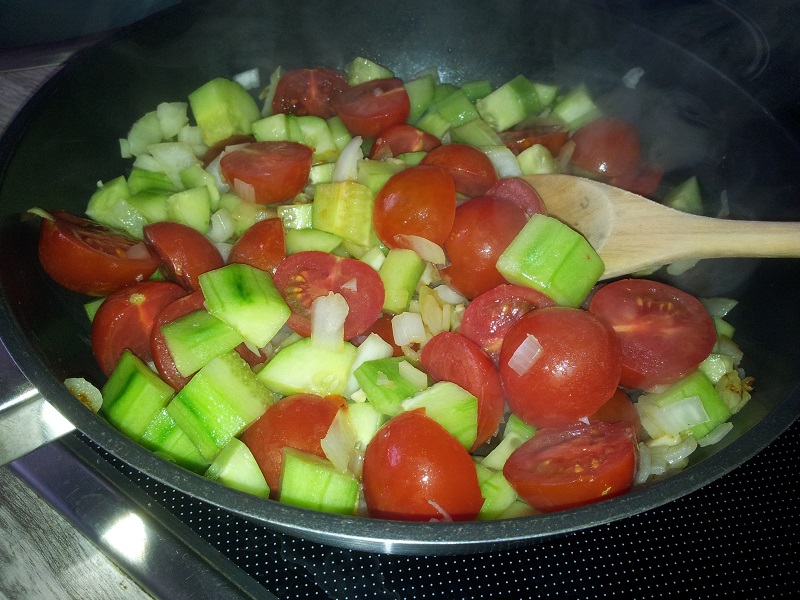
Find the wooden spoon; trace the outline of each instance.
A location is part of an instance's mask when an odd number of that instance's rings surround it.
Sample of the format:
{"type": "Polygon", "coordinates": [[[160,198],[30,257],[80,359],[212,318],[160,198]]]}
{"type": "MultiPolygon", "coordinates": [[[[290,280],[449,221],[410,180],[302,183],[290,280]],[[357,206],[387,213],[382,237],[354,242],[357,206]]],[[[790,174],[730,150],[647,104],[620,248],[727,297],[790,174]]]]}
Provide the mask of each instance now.
{"type": "Polygon", "coordinates": [[[800,257],[800,222],[766,222],[713,218],[694,215],[670,208],[632,193],[589,179],[570,175],[552,174],[523,176],[541,197],[549,214],[582,233],[604,261],[605,271],[600,279],[607,279],[688,259],[731,257],[800,257]]]}

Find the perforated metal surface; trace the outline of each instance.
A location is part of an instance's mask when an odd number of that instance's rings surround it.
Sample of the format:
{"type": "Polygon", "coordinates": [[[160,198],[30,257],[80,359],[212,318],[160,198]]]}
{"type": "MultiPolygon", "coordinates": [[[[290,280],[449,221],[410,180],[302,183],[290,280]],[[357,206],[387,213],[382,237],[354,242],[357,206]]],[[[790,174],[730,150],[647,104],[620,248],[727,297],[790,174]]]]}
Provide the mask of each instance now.
{"type": "Polygon", "coordinates": [[[695,598],[727,597],[734,593],[749,598],[775,598],[795,596],[800,589],[800,541],[794,527],[800,513],[800,497],[785,475],[797,472],[797,457],[800,453],[800,424],[796,423],[775,442],[745,465],[702,489],[658,509],[623,520],[509,550],[455,557],[414,557],[375,554],[339,549],[279,534],[210,505],[188,497],[133,470],[111,457],[109,461],[139,486],[279,598],[344,599],[487,598],[599,598],[610,597],[649,598],[676,597],[695,598]]]}

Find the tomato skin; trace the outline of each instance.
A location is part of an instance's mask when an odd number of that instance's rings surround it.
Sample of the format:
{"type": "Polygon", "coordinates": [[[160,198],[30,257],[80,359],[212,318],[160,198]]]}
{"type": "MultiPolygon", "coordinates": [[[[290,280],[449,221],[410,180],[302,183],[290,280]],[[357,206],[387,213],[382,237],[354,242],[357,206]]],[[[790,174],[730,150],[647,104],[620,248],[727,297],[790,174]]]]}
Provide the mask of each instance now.
{"type": "Polygon", "coordinates": [[[270,204],[292,199],[304,189],[310,173],[313,151],[307,146],[291,141],[268,141],[249,144],[245,147],[227,152],[220,160],[220,170],[226,181],[234,188],[236,179],[253,186],[255,195],[255,202],[262,204],[270,204]]]}
{"type": "Polygon", "coordinates": [[[382,131],[371,147],[369,158],[378,160],[393,157],[406,153],[423,151],[428,152],[441,145],[441,141],[436,136],[405,123],[397,123],[382,131]]]}
{"type": "Polygon", "coordinates": [[[607,284],[595,292],[589,305],[589,312],[608,323],[616,332],[621,344],[622,358],[621,385],[646,390],[672,383],[694,371],[712,350],[717,339],[713,320],[698,299],[676,288],[659,282],[643,279],[624,279],[607,284]]]}
{"type": "Polygon", "coordinates": [[[388,248],[400,248],[407,247],[398,235],[413,235],[425,238],[439,245],[444,244],[452,228],[456,210],[456,195],[454,182],[448,172],[440,167],[428,165],[411,166],[393,175],[376,195],[373,213],[373,224],[378,237],[388,248]]]}
{"type": "Polygon", "coordinates": [[[629,175],[639,170],[641,146],[638,133],[632,125],[620,119],[609,117],[601,117],[579,128],[572,136],[575,148],[571,158],[571,163],[582,170],[610,177],[616,177],[629,175]]]}
{"type": "Polygon", "coordinates": [[[198,275],[222,267],[225,263],[219,251],[208,238],[192,227],[180,223],[163,221],[146,225],[143,230],[146,242],[162,259],[169,280],[173,281],[190,291],[200,289],[198,275]]]}
{"type": "Polygon", "coordinates": [[[518,130],[509,130],[501,132],[498,134],[505,145],[516,155],[536,144],[543,146],[554,156],[557,156],[569,138],[569,131],[564,128],[561,124],[543,125],[533,126],[518,130]]]}
{"type": "Polygon", "coordinates": [[[313,301],[318,297],[327,295],[331,291],[342,295],[348,303],[349,311],[344,324],[344,338],[349,340],[364,333],[381,315],[385,294],[383,283],[376,271],[366,263],[350,258],[340,258],[326,252],[306,251],[290,255],[280,263],[274,275],[273,281],[293,312],[287,323],[292,330],[304,336],[311,335],[311,309],[313,301]],[[350,284],[355,280],[355,290],[350,284]]]}
{"type": "Polygon", "coordinates": [[[272,103],[272,109],[274,113],[283,113],[301,116],[312,115],[327,119],[335,114],[332,105],[332,100],[348,88],[347,82],[341,73],[332,69],[322,67],[313,69],[296,69],[286,71],[278,81],[272,103]]]}
{"type": "Polygon", "coordinates": [[[604,403],[596,412],[588,417],[590,423],[601,421],[607,423],[617,423],[621,422],[630,424],[637,440],[643,435],[644,431],[641,424],[641,418],[636,408],[629,395],[623,389],[618,388],[609,400],[604,403]]]}
{"type": "Polygon", "coordinates": [[[331,396],[323,397],[311,394],[296,394],[277,401],[266,410],[264,414],[245,430],[240,437],[241,441],[246,444],[254,456],[270,488],[271,496],[277,497],[280,487],[280,475],[283,458],[282,450],[285,446],[308,452],[320,457],[325,456],[320,443],[327,433],[334,418],[339,410],[347,406],[346,400],[340,396],[331,396]]]}
{"type": "Polygon", "coordinates": [[[458,440],[419,409],[399,414],[391,419],[379,430],[366,449],[363,466],[364,493],[369,515],[374,518],[416,521],[445,520],[446,516],[435,507],[439,507],[454,521],[473,520],[478,513],[483,503],[474,465],[470,456],[458,440]]]}
{"type": "Polygon", "coordinates": [[[218,142],[209,148],[204,155],[202,161],[204,169],[219,156],[227,147],[236,145],[253,143],[257,141],[254,136],[247,134],[238,134],[240,135],[235,135],[218,142]]]}
{"type": "Polygon", "coordinates": [[[621,368],[620,344],[615,333],[605,322],[583,310],[557,306],[538,309],[524,315],[508,331],[502,345],[500,357],[500,372],[508,403],[512,411],[525,422],[538,428],[567,425],[593,413],[613,395],[619,383],[621,368]],[[521,375],[509,365],[509,360],[528,335],[533,335],[542,347],[539,358],[521,375]]]}
{"type": "Polygon", "coordinates": [[[152,358],[150,347],[151,332],[158,313],[166,306],[186,294],[185,290],[176,284],[160,281],[146,281],[141,283],[131,285],[114,292],[105,299],[98,309],[92,322],[91,341],[93,353],[101,369],[107,377],[111,374],[125,349],[130,349],[132,353],[145,362],[149,362],[152,358]]]}
{"type": "Polygon", "coordinates": [[[502,419],[505,406],[504,394],[499,374],[493,362],[474,342],[459,334],[448,332],[441,332],[426,343],[422,350],[420,361],[425,371],[437,381],[449,381],[455,383],[478,398],[478,432],[476,440],[470,451],[473,451],[491,438],[496,432],[502,419]]]}
{"type": "Polygon", "coordinates": [[[649,198],[653,196],[660,186],[664,171],[660,166],[652,164],[643,165],[636,171],[632,173],[620,176],[609,178],[606,183],[649,198]]]}
{"type": "Polygon", "coordinates": [[[347,88],[333,100],[332,107],[351,134],[374,139],[383,131],[392,125],[406,122],[410,113],[410,99],[405,89],[403,81],[397,78],[385,78],[372,80],[347,88]]]}
{"type": "Polygon", "coordinates": [[[513,177],[500,179],[486,192],[486,196],[505,200],[514,204],[523,210],[527,221],[534,214],[547,214],[544,203],[539,195],[530,185],[520,178],[513,177]]]}
{"type": "Polygon", "coordinates": [[[258,222],[248,228],[234,244],[228,256],[228,263],[243,263],[273,274],[282,260],[286,257],[285,242],[285,233],[281,218],[270,218],[258,222]]]}
{"type": "Polygon", "coordinates": [[[446,283],[470,299],[506,282],[496,267],[497,260],[527,222],[522,210],[512,203],[486,196],[471,199],[457,207],[452,229],[444,245],[450,264],[438,270],[446,283]]]}
{"type": "Polygon", "coordinates": [[[485,194],[498,179],[496,171],[491,161],[485,153],[475,147],[465,144],[452,143],[440,146],[430,151],[422,160],[420,164],[440,166],[448,171],[454,179],[456,192],[471,198],[485,194]]]}
{"type": "Polygon", "coordinates": [[[42,218],[38,243],[38,255],[41,265],[50,277],[65,288],[78,293],[96,296],[105,296],[123,287],[148,279],[160,267],[161,261],[144,243],[120,231],[62,210],[53,210],[50,214],[53,218],[42,218]]]}
{"type": "Polygon", "coordinates": [[[536,308],[555,306],[555,302],[548,296],[532,288],[511,284],[502,284],[476,297],[468,304],[461,321],[460,333],[477,344],[492,359],[495,364],[499,364],[501,345],[508,330],[525,314],[536,308]]]}
{"type": "Polygon", "coordinates": [[[393,350],[392,356],[397,357],[405,356],[402,350],[395,342],[392,324],[392,319],[393,315],[381,315],[360,337],[366,338],[371,333],[375,333],[381,337],[386,342],[392,346],[393,350]]]}
{"type": "Polygon", "coordinates": [[[576,424],[568,427],[540,429],[533,437],[514,451],[504,465],[503,474],[521,497],[538,511],[550,512],[582,506],[628,492],[632,484],[636,461],[636,447],[630,425],[623,423],[612,424],[599,422],[591,424],[576,424]]]}

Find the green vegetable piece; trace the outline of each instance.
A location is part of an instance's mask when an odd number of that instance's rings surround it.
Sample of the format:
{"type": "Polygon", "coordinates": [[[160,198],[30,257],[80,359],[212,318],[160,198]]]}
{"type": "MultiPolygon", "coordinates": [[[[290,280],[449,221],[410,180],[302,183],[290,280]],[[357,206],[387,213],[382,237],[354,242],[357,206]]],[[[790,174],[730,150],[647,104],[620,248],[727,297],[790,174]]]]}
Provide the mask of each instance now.
{"type": "Polygon", "coordinates": [[[147,222],[143,215],[129,201],[131,195],[125,177],[121,176],[109,181],[100,186],[90,197],[86,211],[88,217],[103,224],[122,230],[139,239],[143,237],[142,228],[147,222]]]}
{"type": "Polygon", "coordinates": [[[238,82],[222,78],[215,78],[189,94],[189,102],[196,122],[202,133],[204,142],[209,146],[235,135],[250,134],[252,130],[252,123],[261,118],[260,110],[254,98],[238,82]]]}
{"type": "Polygon", "coordinates": [[[102,390],[103,401],[101,412],[109,422],[127,436],[136,441],[140,440],[148,426],[160,410],[165,407],[174,393],[174,389],[165,382],[151,369],[126,348],[102,390]]]}
{"type": "Polygon", "coordinates": [[[225,208],[234,220],[234,231],[236,236],[240,236],[256,222],[274,216],[265,206],[257,203],[247,201],[232,193],[225,193],[220,196],[218,208],[225,208]]]}
{"type": "Polygon", "coordinates": [[[425,269],[425,261],[413,250],[394,248],[389,250],[378,272],[384,284],[385,291],[384,310],[397,314],[401,313],[408,309],[412,297],[425,269]]]}
{"type": "Polygon", "coordinates": [[[477,516],[477,520],[483,520],[496,519],[516,501],[518,497],[516,491],[505,478],[502,471],[493,471],[487,468],[480,463],[476,463],[476,468],[479,484],[484,501],[482,507],[477,516]]]}
{"type": "Polygon", "coordinates": [[[331,233],[312,228],[307,228],[303,229],[286,229],[285,236],[285,247],[287,255],[305,251],[321,251],[331,253],[341,245],[342,238],[331,233]]]}
{"type": "Polygon", "coordinates": [[[357,181],[370,190],[373,196],[377,194],[391,176],[403,170],[407,165],[404,161],[391,159],[385,160],[366,160],[361,162],[358,168],[357,181]]]}
{"type": "Polygon", "coordinates": [[[319,117],[310,115],[296,117],[295,122],[301,134],[301,139],[297,141],[310,147],[313,149],[312,159],[314,163],[334,162],[339,155],[339,151],[326,121],[319,117]]]}
{"type": "Polygon", "coordinates": [[[494,129],[485,121],[479,118],[463,124],[450,130],[451,138],[454,143],[463,143],[478,147],[491,146],[499,146],[503,144],[502,140],[494,129]]]}
{"type": "Polygon", "coordinates": [[[168,220],[175,221],[186,225],[204,234],[208,231],[210,226],[212,198],[208,188],[204,185],[201,187],[197,187],[172,194],[167,200],[167,208],[168,220]]]}
{"type": "Polygon", "coordinates": [[[725,374],[733,370],[733,358],[725,354],[711,353],[697,368],[706,375],[712,383],[716,384],[725,374]]]}
{"type": "Polygon", "coordinates": [[[478,415],[478,402],[477,398],[456,384],[448,381],[439,381],[401,404],[404,410],[424,409],[426,415],[436,421],[457,439],[466,449],[470,449],[477,439],[478,415]]]}
{"type": "Polygon", "coordinates": [[[544,146],[539,144],[535,144],[516,155],[522,174],[528,175],[539,174],[550,174],[559,172],[559,167],[557,162],[550,151],[544,146]]]}
{"type": "Polygon", "coordinates": [[[552,109],[552,115],[563,123],[566,128],[573,131],[583,125],[595,119],[601,115],[601,111],[594,102],[589,92],[585,86],[578,86],[572,90],[559,100],[555,104],[552,109]]]}
{"type": "Polygon", "coordinates": [[[179,173],[179,178],[186,189],[206,187],[209,194],[211,211],[217,211],[219,204],[220,192],[215,177],[198,164],[194,164],[179,173]]]}
{"type": "Polygon", "coordinates": [[[394,78],[393,72],[386,68],[370,60],[363,57],[355,57],[345,68],[348,84],[351,86],[377,79],[388,78],[394,78]]]}
{"type": "Polygon", "coordinates": [[[238,331],[205,310],[198,310],[187,314],[163,326],[161,330],[170,353],[180,374],[187,377],[199,370],[214,358],[231,350],[243,342],[244,338],[238,331]]]}
{"type": "Polygon", "coordinates": [[[351,140],[352,136],[344,124],[338,116],[334,116],[327,119],[326,120],[332,139],[338,151],[341,152],[351,140]]]}
{"type": "Polygon", "coordinates": [[[487,96],[477,101],[475,105],[480,116],[496,131],[503,131],[513,126],[541,110],[542,106],[537,93],[536,86],[523,75],[519,75],[513,79],[499,87],[487,96]]]}
{"type": "Polygon", "coordinates": [[[347,412],[351,427],[355,435],[356,447],[364,451],[371,440],[383,424],[387,421],[388,417],[375,408],[370,402],[350,403],[347,412]]]}
{"type": "Polygon", "coordinates": [[[438,138],[442,138],[450,129],[452,125],[447,119],[435,110],[434,112],[426,112],[416,123],[416,127],[437,137],[438,138]]]}
{"type": "Polygon", "coordinates": [[[330,183],[333,181],[333,177],[335,170],[335,163],[331,162],[329,163],[324,163],[312,165],[309,175],[309,180],[311,184],[317,185],[323,183],[330,183]]]}
{"type": "Polygon", "coordinates": [[[130,194],[134,195],[144,191],[149,191],[154,190],[171,192],[173,193],[178,191],[166,173],[155,171],[150,171],[143,169],[133,169],[128,177],[127,183],[130,194]]]}
{"type": "Polygon", "coordinates": [[[277,207],[277,212],[279,217],[282,221],[284,229],[287,231],[291,229],[304,229],[311,228],[312,224],[312,215],[313,205],[309,203],[307,204],[300,204],[282,205],[277,207]]]}
{"type": "Polygon", "coordinates": [[[411,109],[408,119],[408,123],[416,123],[419,119],[428,109],[433,101],[434,93],[437,83],[437,77],[430,73],[427,73],[415,79],[405,83],[404,87],[409,96],[411,109]]]}
{"type": "Polygon", "coordinates": [[[365,186],[354,181],[342,181],[317,185],[314,192],[314,199],[312,211],[312,223],[314,228],[325,231],[363,246],[369,245],[372,238],[372,216],[374,200],[373,193],[365,186]]]}
{"type": "Polygon", "coordinates": [[[456,127],[474,120],[480,118],[477,110],[465,93],[462,90],[456,89],[447,96],[436,103],[439,114],[443,117],[450,123],[451,127],[456,127]]]}
{"type": "Polygon", "coordinates": [[[339,471],[328,460],[309,453],[286,446],[283,451],[283,457],[280,481],[280,502],[300,507],[324,512],[348,515],[355,515],[359,492],[359,482],[352,474],[339,471]]]}
{"type": "Polygon", "coordinates": [[[203,456],[191,440],[168,413],[166,408],[162,408],[144,432],[140,442],[144,447],[177,464],[194,472],[201,473],[206,470],[209,465],[210,461],[203,456]]]}
{"type": "Polygon", "coordinates": [[[696,176],[692,176],[671,190],[665,195],[663,203],[672,208],[685,212],[699,215],[703,213],[704,209],[704,205],[701,191],[696,176]]]}
{"type": "Polygon", "coordinates": [[[205,477],[229,487],[264,498],[268,498],[270,494],[270,489],[258,464],[249,448],[237,438],[233,438],[217,455],[205,473],[205,477]]]}
{"type": "Polygon", "coordinates": [[[169,220],[168,199],[172,196],[174,192],[152,189],[139,192],[131,196],[128,200],[128,204],[141,214],[147,223],[151,223],[169,220]]]}
{"type": "Polygon", "coordinates": [[[277,113],[258,120],[252,124],[252,133],[256,140],[260,142],[265,141],[285,141],[289,140],[289,130],[287,122],[287,115],[284,113],[277,113]]]}
{"type": "Polygon", "coordinates": [[[199,276],[199,282],[209,312],[237,331],[247,341],[257,348],[265,347],[291,316],[291,311],[278,290],[269,274],[250,265],[233,263],[218,269],[204,273],[199,276]]]}
{"type": "Polygon", "coordinates": [[[284,396],[299,393],[311,393],[323,396],[343,394],[356,355],[356,347],[349,342],[345,342],[341,351],[339,352],[315,345],[312,338],[307,337],[286,346],[276,353],[258,373],[257,377],[273,391],[284,396]]]}
{"type": "Polygon", "coordinates": [[[101,304],[105,301],[106,297],[99,297],[88,302],[84,304],[84,309],[88,318],[90,322],[93,321],[95,315],[101,304]]]}
{"type": "Polygon", "coordinates": [[[534,81],[532,85],[536,88],[537,95],[541,103],[542,107],[549,107],[557,97],[559,86],[557,85],[538,81],[534,81]]]}
{"type": "Polygon", "coordinates": [[[491,82],[488,80],[479,80],[475,81],[467,82],[461,85],[460,89],[466,96],[469,101],[474,103],[474,102],[489,95],[492,91],[491,82]]]}
{"type": "Polygon", "coordinates": [[[152,111],[147,113],[135,121],[128,132],[127,139],[129,153],[133,156],[137,157],[148,153],[148,148],[150,145],[160,143],[163,139],[160,121],[156,111],[152,111]]]}
{"type": "Polygon", "coordinates": [[[558,305],[578,307],[599,279],[605,268],[600,258],[583,236],[554,218],[536,213],[529,221],[497,260],[497,269],[509,282],[534,288],[550,296],[558,305]]]}
{"type": "Polygon", "coordinates": [[[420,391],[400,374],[400,364],[407,361],[402,357],[393,357],[366,361],[355,370],[354,375],[358,384],[365,394],[369,402],[379,413],[389,416],[395,416],[404,410],[402,406],[403,401],[411,398],[420,391]]]}

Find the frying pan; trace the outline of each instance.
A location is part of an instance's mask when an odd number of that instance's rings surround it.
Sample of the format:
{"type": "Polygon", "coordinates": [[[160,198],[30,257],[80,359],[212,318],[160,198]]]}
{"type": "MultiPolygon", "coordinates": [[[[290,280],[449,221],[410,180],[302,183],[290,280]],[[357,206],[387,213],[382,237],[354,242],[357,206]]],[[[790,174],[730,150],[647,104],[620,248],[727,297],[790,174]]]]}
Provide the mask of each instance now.
{"type": "Polygon", "coordinates": [[[780,435],[800,414],[799,320],[794,317],[800,282],[800,263],[792,261],[723,260],[703,262],[683,275],[663,277],[698,296],[732,296],[740,301],[730,318],[745,354],[744,368],[757,379],[752,401],[733,419],[734,429],[719,444],[696,451],[687,469],[665,480],[641,486],[625,496],[559,513],[504,521],[464,523],[405,523],[327,515],[259,499],[218,485],[167,462],[127,439],[71,396],[62,383],[66,377],[85,377],[101,386],[103,378],[92,357],[83,297],[63,290],[44,274],[36,258],[37,227],[20,216],[31,206],[82,212],[96,182],[124,174],[129,165],[119,157],[117,138],[125,136],[132,121],[165,100],[180,100],[208,79],[258,68],[264,80],[275,67],[344,66],[352,57],[365,56],[408,78],[433,65],[445,80],[458,83],[487,77],[496,86],[520,73],[570,86],[585,83],[606,111],[633,120],[642,133],[648,158],[661,163],[675,181],[697,173],[712,210],[725,207],[733,217],[800,221],[800,195],[797,98],[787,98],[779,78],[798,61],[758,63],[764,48],[680,47],[672,40],[698,41],[686,32],[695,22],[689,9],[703,10],[704,3],[689,3],[664,37],[632,21],[664,24],[669,14],[633,1],[624,15],[600,3],[516,0],[499,2],[453,0],[385,2],[282,1],[211,1],[186,3],[78,55],[31,100],[8,129],[0,145],[0,335],[9,355],[0,362],[0,398],[13,395],[17,405],[39,393],[88,439],[136,469],[191,496],[286,533],[337,546],[369,551],[410,554],[458,554],[507,547],[628,517],[690,493],[740,465],[780,435]]]}

